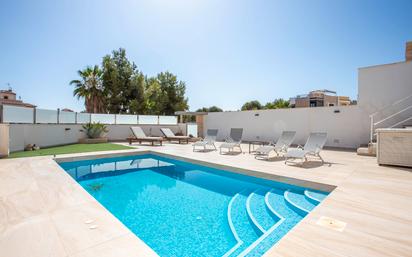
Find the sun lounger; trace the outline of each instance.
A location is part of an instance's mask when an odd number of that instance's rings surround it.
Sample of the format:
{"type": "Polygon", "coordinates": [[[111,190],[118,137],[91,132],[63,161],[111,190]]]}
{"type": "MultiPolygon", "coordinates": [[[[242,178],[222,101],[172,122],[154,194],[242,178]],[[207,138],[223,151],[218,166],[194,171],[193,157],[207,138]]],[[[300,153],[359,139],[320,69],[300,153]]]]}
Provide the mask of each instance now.
{"type": "Polygon", "coordinates": [[[196,142],[193,145],[193,151],[197,150],[196,149],[196,147],[203,147],[203,150],[206,150],[207,146],[210,146],[214,148],[215,151],[216,149],[215,143],[218,131],[217,129],[208,129],[205,137],[203,140],[196,142]]]}
{"type": "Polygon", "coordinates": [[[182,141],[188,143],[190,138],[189,136],[176,136],[170,128],[160,128],[161,132],[163,133],[167,140],[172,141],[178,141],[180,145],[182,141]]]}
{"type": "Polygon", "coordinates": [[[298,148],[289,150],[287,152],[284,156],[285,158],[285,165],[287,162],[291,162],[290,159],[301,159],[303,163],[307,161],[307,157],[309,156],[313,156],[321,159],[322,163],[324,163],[323,159],[320,155],[320,151],[321,151],[326,142],[327,137],[327,133],[311,133],[307,141],[303,147],[299,146],[298,148]]]}
{"type": "Polygon", "coordinates": [[[135,137],[130,137],[126,139],[130,142],[128,143],[131,144],[134,142],[139,142],[139,144],[142,144],[142,142],[150,142],[152,146],[153,144],[157,142],[161,145],[162,145],[162,141],[165,140],[161,137],[156,137],[146,136],[146,135],[141,127],[139,127],[135,126],[130,128],[134,136],[135,137]]]}
{"type": "Polygon", "coordinates": [[[280,153],[281,154],[286,153],[291,144],[292,144],[295,137],[296,133],[295,131],[283,131],[280,137],[277,141],[276,143],[272,143],[272,144],[259,147],[255,152],[256,152],[256,158],[268,159],[269,157],[270,152],[274,151],[278,157],[280,153]]]}
{"type": "Polygon", "coordinates": [[[222,149],[228,149],[228,153],[229,152],[233,151],[234,148],[239,148],[240,150],[240,152],[242,152],[241,143],[243,131],[243,128],[232,128],[230,132],[230,136],[220,147],[220,152],[222,155],[222,149]]]}

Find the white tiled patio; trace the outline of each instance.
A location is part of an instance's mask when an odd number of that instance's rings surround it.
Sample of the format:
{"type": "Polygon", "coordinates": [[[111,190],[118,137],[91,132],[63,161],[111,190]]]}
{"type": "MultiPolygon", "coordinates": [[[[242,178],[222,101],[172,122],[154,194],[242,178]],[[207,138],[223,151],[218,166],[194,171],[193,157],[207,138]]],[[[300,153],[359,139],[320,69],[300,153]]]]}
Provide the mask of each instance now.
{"type": "MultiPolygon", "coordinates": [[[[317,208],[308,215],[264,256],[410,256],[412,249],[412,176],[411,169],[377,166],[375,158],[357,156],[355,152],[347,151],[326,150],[322,152],[326,162],[323,166],[314,161],[303,167],[285,165],[280,157],[268,161],[256,160],[253,155],[248,154],[248,145],[243,145],[244,154],[230,155],[220,155],[217,151],[207,152],[192,152],[192,145],[166,144],[161,147],[155,147],[134,145],[139,149],[111,152],[89,153],[57,156],[69,160],[73,157],[109,154],[131,154],[148,151],[189,159],[219,167],[231,166],[233,171],[300,185],[327,190],[335,189],[317,208]],[[343,232],[333,229],[333,225],[317,225],[321,217],[331,218],[335,222],[344,222],[343,232]]],[[[151,256],[156,254],[124,226],[57,165],[51,156],[0,160],[0,242],[1,256],[25,257],[64,256],[151,256]]]]}

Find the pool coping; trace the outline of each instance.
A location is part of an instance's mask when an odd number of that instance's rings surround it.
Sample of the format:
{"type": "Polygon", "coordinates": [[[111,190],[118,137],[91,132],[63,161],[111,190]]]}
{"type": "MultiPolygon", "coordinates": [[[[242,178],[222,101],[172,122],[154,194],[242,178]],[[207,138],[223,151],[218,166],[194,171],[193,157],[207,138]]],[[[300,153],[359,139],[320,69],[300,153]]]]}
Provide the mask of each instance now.
{"type": "Polygon", "coordinates": [[[75,156],[65,157],[55,157],[54,159],[57,163],[64,162],[79,161],[83,160],[96,159],[108,158],[125,156],[129,156],[149,154],[157,155],[163,157],[176,159],[177,160],[205,166],[217,169],[225,170],[225,171],[259,178],[292,185],[300,187],[322,191],[330,193],[338,186],[332,185],[289,177],[273,174],[269,174],[264,172],[232,166],[194,159],[172,154],[149,150],[145,150],[137,151],[134,150],[121,153],[104,153],[100,154],[96,153],[95,154],[75,156]]]}
{"type": "MultiPolygon", "coordinates": [[[[50,248],[55,251],[52,256],[86,257],[103,255],[120,257],[141,256],[158,256],[145,243],[132,233],[90,195],[65,172],[59,172],[63,170],[51,156],[1,160],[0,171],[0,233],[0,250],[8,256],[51,256],[44,254],[36,254],[36,252],[45,251],[50,254],[50,248]],[[63,187],[67,184],[71,184],[70,195],[63,193],[60,197],[49,195],[52,201],[61,200],[59,212],[73,211],[88,212],[91,204],[95,207],[97,216],[104,215],[104,224],[95,231],[109,227],[123,232],[122,236],[104,238],[97,243],[89,244],[76,252],[66,251],[67,245],[61,246],[62,241],[67,237],[65,230],[61,231],[64,222],[74,225],[82,220],[57,221],[53,220],[55,213],[44,210],[44,206],[34,206],[37,195],[30,191],[33,173],[56,180],[57,184],[63,187]],[[82,198],[86,198],[90,203],[62,208],[61,205],[66,205],[72,193],[80,194],[82,198]],[[18,220],[11,222],[7,220],[7,209],[9,204],[15,204],[11,210],[18,220]],[[22,197],[22,192],[31,202],[15,201],[22,197]],[[6,220],[3,219],[2,207],[6,209],[6,220]],[[31,229],[32,225],[37,228],[39,223],[44,224],[38,229],[31,229]],[[48,231],[47,237],[42,237],[43,231],[48,231]],[[18,241],[10,239],[10,235],[14,236],[18,241]],[[27,249],[29,254],[20,254],[27,249]],[[21,248],[22,244],[31,246],[21,248]],[[8,196],[15,198],[9,201],[8,196]]],[[[347,176],[337,180],[333,178],[319,181],[338,181],[333,192],[270,249],[263,255],[272,257],[289,256],[326,256],[331,257],[354,256],[405,256],[412,251],[412,239],[410,235],[412,224],[409,207],[412,200],[411,188],[412,182],[412,169],[378,166],[373,158],[369,158],[331,152],[329,158],[336,158],[344,163],[356,163],[345,168],[349,171],[347,176]],[[325,218],[345,225],[342,229],[336,230],[318,222],[325,218]]],[[[163,155],[157,151],[142,149],[109,152],[93,152],[82,154],[73,154],[56,157],[60,160],[100,158],[151,153],[163,155]]],[[[184,156],[191,156],[191,152],[179,152],[184,146],[172,146],[161,150],[180,149],[174,154],[167,153],[165,157],[174,156],[187,160],[199,161],[184,156]]],[[[215,161],[227,164],[233,157],[220,157],[215,161]]],[[[80,237],[87,237],[93,230],[85,232],[76,227],[80,237]]],[[[281,167],[280,173],[291,170],[292,168],[273,165],[273,167],[281,167]]],[[[229,167],[233,172],[236,167],[217,164],[217,167],[229,167]]],[[[44,188],[40,183],[36,190],[44,188]]],[[[260,170],[268,168],[266,164],[260,170]]],[[[205,165],[202,159],[199,164],[205,165]]],[[[309,176],[316,180],[317,176],[309,176]]],[[[256,165],[252,163],[248,167],[256,165]]],[[[337,168],[341,168],[338,163],[337,168]]]]}
{"type": "MultiPolygon", "coordinates": [[[[225,171],[265,179],[288,184],[309,189],[324,191],[329,193],[334,190],[336,186],[315,182],[288,177],[281,176],[273,174],[269,174],[262,172],[226,165],[194,159],[172,154],[149,150],[127,150],[120,153],[119,152],[109,153],[102,153],[98,152],[89,154],[87,153],[80,155],[71,154],[70,156],[54,157],[53,159],[57,164],[65,162],[69,162],[86,160],[110,158],[129,156],[137,156],[150,154],[168,158],[172,158],[177,160],[205,166],[218,169],[221,169],[225,171]]],[[[271,231],[264,231],[263,236],[273,231],[274,229],[282,223],[278,222],[268,230],[271,231]]],[[[264,238],[262,236],[248,248],[252,246],[255,246],[264,238]]],[[[303,221],[306,217],[311,212],[307,212],[302,219],[303,221]]],[[[111,214],[109,210],[99,203],[105,210],[111,214]]],[[[278,242],[271,246],[271,247],[267,252],[274,247],[278,242]]],[[[145,244],[148,249],[153,250],[151,247],[145,244]]],[[[134,234],[139,240],[144,241],[134,234]]],[[[63,168],[61,168],[63,172],[67,174],[63,168]]],[[[113,214],[111,215],[118,220],[113,214]]],[[[279,220],[283,221],[284,217],[279,220]]],[[[288,233],[293,230],[294,226],[288,233]]],[[[73,178],[69,176],[72,179],[77,183],[73,178]]],[[[89,195],[95,200],[93,196],[89,195]]]]}

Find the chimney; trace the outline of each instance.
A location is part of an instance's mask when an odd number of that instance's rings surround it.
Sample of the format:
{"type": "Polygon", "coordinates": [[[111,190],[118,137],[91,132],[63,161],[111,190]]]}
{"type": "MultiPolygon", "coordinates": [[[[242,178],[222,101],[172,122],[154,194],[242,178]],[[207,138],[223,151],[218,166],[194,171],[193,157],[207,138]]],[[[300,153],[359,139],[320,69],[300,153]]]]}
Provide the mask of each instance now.
{"type": "Polygon", "coordinates": [[[405,57],[406,61],[412,61],[412,41],[408,41],[410,42],[406,42],[406,44],[405,57]]]}

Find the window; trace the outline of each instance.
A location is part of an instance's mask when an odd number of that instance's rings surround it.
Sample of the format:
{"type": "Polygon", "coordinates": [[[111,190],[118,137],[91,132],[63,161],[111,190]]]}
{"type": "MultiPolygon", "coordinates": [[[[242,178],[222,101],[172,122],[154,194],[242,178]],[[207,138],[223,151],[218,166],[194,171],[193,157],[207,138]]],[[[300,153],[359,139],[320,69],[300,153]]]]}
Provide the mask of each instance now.
{"type": "Polygon", "coordinates": [[[333,103],[329,103],[328,107],[329,106],[334,106],[334,104],[333,103]]]}
{"type": "Polygon", "coordinates": [[[4,96],[3,98],[7,100],[8,98],[8,96],[4,96]]]}

